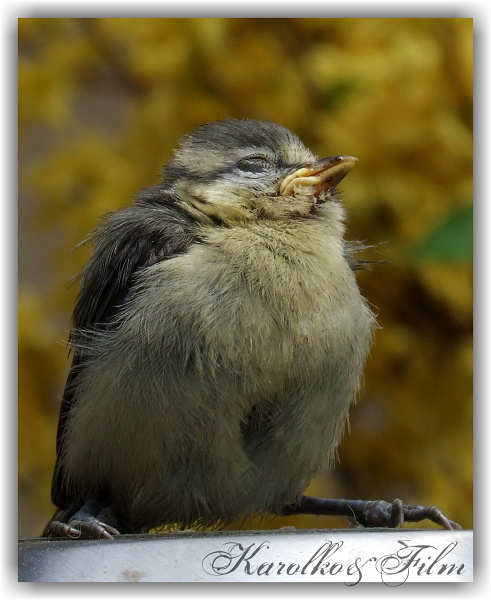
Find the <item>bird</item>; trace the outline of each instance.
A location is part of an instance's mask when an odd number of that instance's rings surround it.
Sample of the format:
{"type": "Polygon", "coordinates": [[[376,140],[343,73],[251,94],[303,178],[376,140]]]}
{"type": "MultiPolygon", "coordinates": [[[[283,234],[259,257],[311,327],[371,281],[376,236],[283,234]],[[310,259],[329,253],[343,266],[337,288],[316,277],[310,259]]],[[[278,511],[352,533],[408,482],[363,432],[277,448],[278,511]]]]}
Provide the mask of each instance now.
{"type": "Polygon", "coordinates": [[[212,525],[255,514],[343,514],[361,526],[392,526],[428,518],[448,529],[460,527],[435,507],[404,505],[401,500],[346,500],[310,497],[303,494],[313,477],[333,462],[358,390],[377,320],[358,286],[354,272],[363,265],[357,258],[358,245],[345,240],[345,208],[337,186],[358,161],[346,154],[318,158],[293,132],[274,122],[233,118],[202,124],[180,140],[158,183],[139,192],[130,205],[109,214],[89,237],[94,252],[82,272],[69,341],[73,356],[60,410],[51,498],[57,509],[42,535],[57,537],[110,538],[121,533],[143,533],[165,523],[212,525]]]}

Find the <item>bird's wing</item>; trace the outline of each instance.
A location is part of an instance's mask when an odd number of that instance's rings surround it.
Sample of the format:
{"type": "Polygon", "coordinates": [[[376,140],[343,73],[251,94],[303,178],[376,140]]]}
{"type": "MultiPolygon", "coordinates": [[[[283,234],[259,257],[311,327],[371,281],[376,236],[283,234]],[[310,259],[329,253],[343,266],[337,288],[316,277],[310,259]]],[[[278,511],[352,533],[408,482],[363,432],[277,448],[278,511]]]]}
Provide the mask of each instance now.
{"type": "MultiPolygon", "coordinates": [[[[181,212],[173,203],[171,198],[166,199],[159,187],[155,186],[141,193],[132,206],[109,215],[104,222],[89,239],[94,245],[93,255],[81,275],[81,285],[73,316],[73,332],[82,331],[89,336],[91,332],[109,328],[123,305],[134,276],[138,270],[186,251],[191,244],[198,241],[196,224],[189,216],[181,212]]],[[[52,500],[56,506],[63,508],[74,501],[65,487],[62,458],[65,427],[69,413],[75,402],[74,387],[78,375],[84,368],[83,350],[74,346],[73,358],[62,398],[57,432],[56,461],[52,484],[52,500]]]]}

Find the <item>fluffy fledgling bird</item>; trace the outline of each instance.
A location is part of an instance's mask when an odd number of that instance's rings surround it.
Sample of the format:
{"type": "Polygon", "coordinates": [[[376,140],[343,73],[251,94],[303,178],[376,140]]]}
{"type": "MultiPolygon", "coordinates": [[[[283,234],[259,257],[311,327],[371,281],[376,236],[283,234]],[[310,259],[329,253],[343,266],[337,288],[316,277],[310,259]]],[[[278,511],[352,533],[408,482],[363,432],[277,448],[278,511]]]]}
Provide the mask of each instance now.
{"type": "Polygon", "coordinates": [[[302,494],[315,474],[334,459],[370,346],[375,319],[358,288],[353,271],[356,263],[351,246],[344,241],[344,209],[335,187],[354,165],[356,158],[342,155],[319,159],[291,132],[272,122],[231,119],[203,125],[183,139],[164,171],[162,183],[141,191],[132,205],[109,215],[91,237],[95,250],[83,274],[70,337],[74,356],[61,407],[52,498],[59,509],[45,530],[46,536],[109,537],[120,532],[140,532],[165,523],[212,523],[261,512],[339,514],[354,517],[361,525],[393,525],[428,517],[448,528],[457,526],[435,508],[413,507],[394,502],[308,498],[302,494]]]}

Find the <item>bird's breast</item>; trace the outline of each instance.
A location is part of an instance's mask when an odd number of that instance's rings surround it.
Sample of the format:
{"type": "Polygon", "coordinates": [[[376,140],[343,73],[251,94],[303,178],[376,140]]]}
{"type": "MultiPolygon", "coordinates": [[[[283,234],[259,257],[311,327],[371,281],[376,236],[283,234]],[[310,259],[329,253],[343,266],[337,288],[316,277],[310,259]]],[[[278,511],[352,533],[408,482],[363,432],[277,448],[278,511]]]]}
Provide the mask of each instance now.
{"type": "Polygon", "coordinates": [[[342,242],[338,237],[326,235],[325,229],[307,224],[303,227],[291,227],[210,228],[204,243],[192,247],[188,253],[161,265],[168,272],[164,290],[166,307],[180,322],[179,332],[186,331],[205,354],[203,363],[218,366],[230,373],[244,374],[270,384],[273,389],[297,373],[306,378],[325,369],[327,359],[331,368],[338,364],[363,361],[358,355],[366,351],[373,321],[372,315],[360,293],[352,272],[343,256],[342,242]]]}

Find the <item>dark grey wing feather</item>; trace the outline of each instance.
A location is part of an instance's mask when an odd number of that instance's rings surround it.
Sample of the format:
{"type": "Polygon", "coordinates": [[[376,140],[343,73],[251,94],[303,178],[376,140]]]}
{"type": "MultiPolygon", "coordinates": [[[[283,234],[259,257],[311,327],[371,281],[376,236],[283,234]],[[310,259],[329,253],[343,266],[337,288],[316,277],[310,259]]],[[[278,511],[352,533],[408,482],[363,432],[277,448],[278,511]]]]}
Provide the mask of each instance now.
{"type": "MultiPolygon", "coordinates": [[[[81,286],[72,318],[73,330],[87,332],[110,328],[124,302],[137,270],[187,251],[190,245],[199,241],[196,222],[178,208],[171,198],[157,185],[140,192],[133,205],[108,215],[103,223],[89,238],[95,248],[93,254],[81,275],[81,286]]],[[[60,409],[56,447],[57,457],[52,484],[52,499],[55,505],[62,508],[80,499],[70,497],[70,493],[65,487],[62,461],[64,432],[68,416],[74,402],[74,387],[78,375],[84,367],[83,349],[74,348],[72,364],[65,387],[60,409]]]]}

